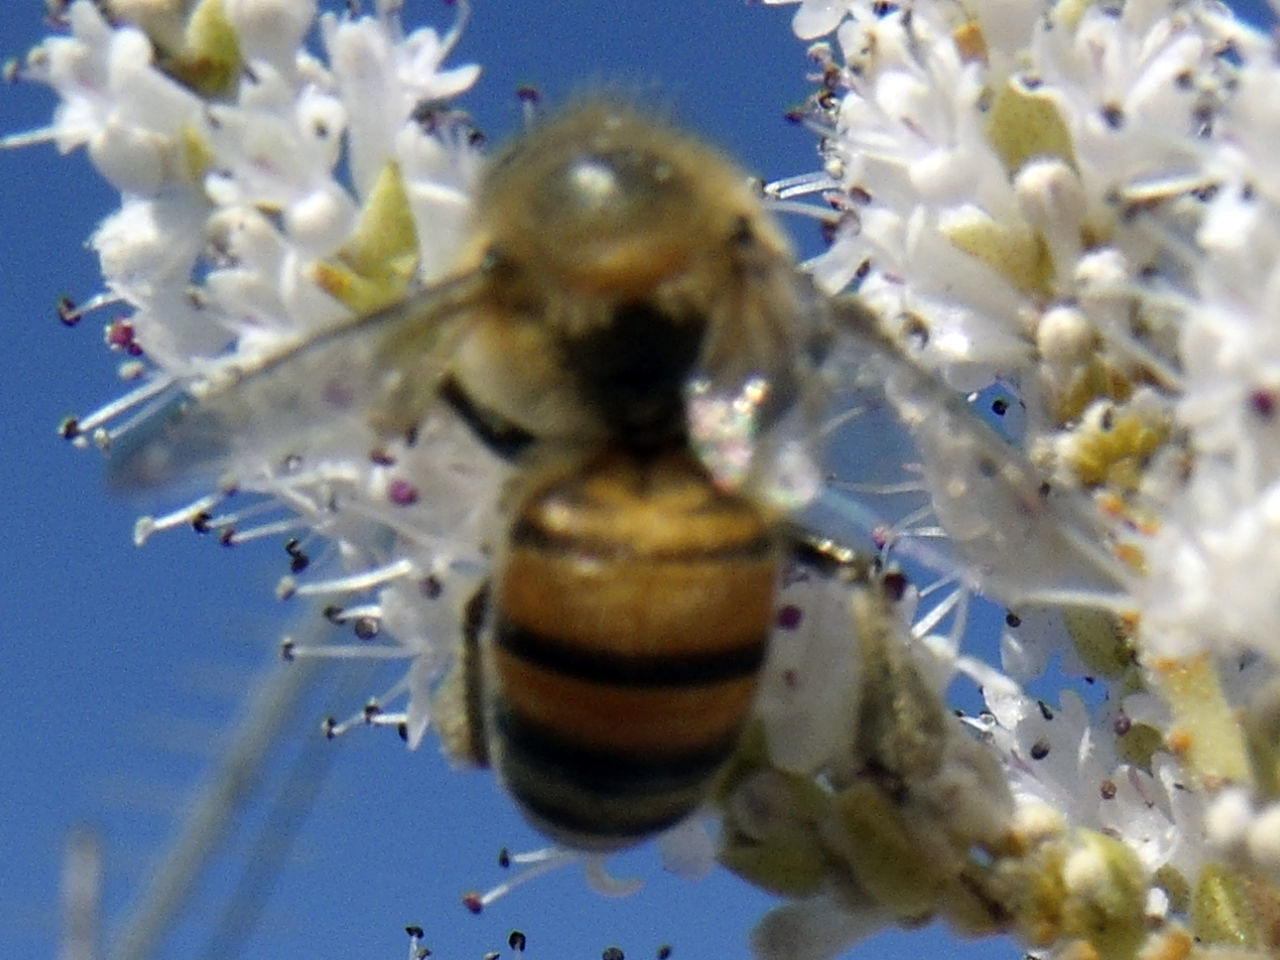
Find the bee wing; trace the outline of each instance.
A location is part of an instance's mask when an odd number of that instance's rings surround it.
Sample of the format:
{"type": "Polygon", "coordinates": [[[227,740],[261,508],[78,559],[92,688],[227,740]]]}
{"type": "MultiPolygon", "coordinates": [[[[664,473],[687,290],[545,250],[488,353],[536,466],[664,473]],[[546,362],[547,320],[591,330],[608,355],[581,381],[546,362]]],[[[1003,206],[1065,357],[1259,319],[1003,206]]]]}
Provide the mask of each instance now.
{"type": "MultiPolygon", "coordinates": [[[[853,296],[832,299],[828,305],[837,345],[828,362],[837,378],[851,381],[861,377],[879,381],[888,405],[913,442],[910,455],[892,451],[886,463],[899,470],[910,461],[918,467],[916,482],[929,493],[930,514],[946,529],[950,558],[922,539],[899,547],[939,570],[968,569],[971,582],[1014,602],[1057,595],[1091,596],[1104,605],[1127,592],[1132,577],[1106,546],[1108,536],[1095,513],[1074,488],[1053,486],[1013,443],[1002,436],[938,375],[922,367],[884,333],[877,317],[853,296]]],[[[859,510],[854,522],[861,526],[871,512],[859,510]]]]}
{"type": "Polygon", "coordinates": [[[697,370],[685,389],[690,444],[719,484],[729,489],[744,488],[784,511],[792,511],[811,500],[821,487],[818,446],[824,391],[817,372],[829,344],[831,324],[821,296],[806,275],[787,270],[745,286],[740,295],[721,304],[697,370]]]}
{"type": "Polygon", "coordinates": [[[180,383],[109,440],[109,479],[119,489],[143,490],[185,479],[226,473],[241,470],[251,473],[256,467],[273,468],[290,458],[303,457],[319,448],[342,448],[340,424],[356,425],[355,438],[365,444],[413,430],[437,399],[436,387],[462,321],[477,307],[488,279],[477,270],[414,294],[400,302],[335,327],[285,351],[250,364],[228,365],[205,379],[180,383]]]}

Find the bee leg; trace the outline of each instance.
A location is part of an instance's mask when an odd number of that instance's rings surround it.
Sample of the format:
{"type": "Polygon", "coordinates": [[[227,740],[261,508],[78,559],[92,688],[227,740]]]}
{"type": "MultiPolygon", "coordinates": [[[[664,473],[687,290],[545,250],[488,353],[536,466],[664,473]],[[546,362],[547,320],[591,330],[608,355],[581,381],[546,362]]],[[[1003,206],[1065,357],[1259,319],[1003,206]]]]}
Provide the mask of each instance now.
{"type": "Polygon", "coordinates": [[[860,551],[827,537],[818,534],[796,523],[790,523],[784,527],[783,536],[790,550],[792,562],[798,566],[808,568],[827,578],[835,578],[845,583],[856,584],[867,584],[872,582],[883,572],[881,559],[875,554],[860,551]]]}
{"type": "Polygon", "coordinates": [[[470,749],[479,765],[488,766],[489,756],[484,699],[484,674],[481,641],[491,604],[490,582],[486,580],[476,591],[464,607],[464,617],[462,625],[462,663],[465,685],[465,711],[470,732],[470,749]]]}
{"type": "Polygon", "coordinates": [[[441,399],[454,411],[492,453],[510,463],[515,462],[532,444],[535,438],[520,427],[481,407],[473,401],[456,378],[450,375],[441,382],[437,389],[441,399]]]}
{"type": "Polygon", "coordinates": [[[793,524],[786,531],[796,565],[849,588],[849,607],[865,682],[859,701],[857,750],[849,765],[860,780],[874,779],[887,796],[899,802],[911,785],[926,782],[941,770],[948,722],[944,706],[924,678],[911,653],[909,633],[894,608],[909,585],[903,573],[891,567],[886,569],[878,556],[856,550],[793,524]]]}
{"type": "Polygon", "coordinates": [[[472,767],[488,767],[490,763],[484,696],[483,636],[489,617],[491,602],[490,582],[485,580],[462,608],[461,641],[456,661],[441,683],[434,697],[433,712],[444,752],[457,765],[472,767]]]}

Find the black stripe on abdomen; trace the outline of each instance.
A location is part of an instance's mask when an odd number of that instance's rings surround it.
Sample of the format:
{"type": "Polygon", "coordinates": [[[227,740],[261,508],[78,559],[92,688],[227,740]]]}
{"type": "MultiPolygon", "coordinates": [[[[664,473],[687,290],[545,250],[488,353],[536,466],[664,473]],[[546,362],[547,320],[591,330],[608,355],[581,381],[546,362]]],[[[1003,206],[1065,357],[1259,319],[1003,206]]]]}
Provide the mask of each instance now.
{"type": "Polygon", "coordinates": [[[627,687],[680,687],[703,686],[752,676],[760,671],[767,651],[767,636],[763,635],[747,642],[725,649],[642,655],[568,643],[521,627],[500,616],[495,628],[495,643],[500,649],[525,662],[552,672],[584,681],[627,687]]]}
{"type": "MultiPolygon", "coordinates": [[[[603,538],[593,539],[580,531],[564,532],[551,529],[529,516],[519,516],[512,529],[509,542],[513,548],[526,549],[555,558],[598,558],[615,561],[623,551],[618,541],[603,538]]],[[[743,539],[714,545],[694,544],[659,550],[650,549],[625,561],[632,564],[640,560],[652,564],[690,562],[746,562],[771,557],[775,544],[774,538],[766,533],[758,533],[743,539]]],[[[706,508],[701,513],[714,516],[714,509],[706,508]]]]}
{"type": "Polygon", "coordinates": [[[492,717],[501,745],[498,765],[505,784],[536,825],[554,837],[575,846],[592,846],[602,849],[618,847],[678,823],[700,804],[713,777],[730,755],[740,736],[736,727],[718,741],[684,750],[638,754],[582,746],[523,718],[499,702],[492,717]]]}

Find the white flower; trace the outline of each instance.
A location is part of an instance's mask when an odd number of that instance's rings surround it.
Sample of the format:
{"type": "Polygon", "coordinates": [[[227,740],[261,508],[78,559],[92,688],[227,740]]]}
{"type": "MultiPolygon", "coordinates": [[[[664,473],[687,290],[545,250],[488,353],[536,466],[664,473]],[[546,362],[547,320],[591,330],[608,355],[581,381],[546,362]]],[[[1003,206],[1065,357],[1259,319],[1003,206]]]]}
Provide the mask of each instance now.
{"type": "Polygon", "coordinates": [[[32,139],[50,139],[64,152],[86,145],[99,171],[121,192],[150,194],[186,175],[177,142],[183,126],[198,116],[202,106],[197,96],[154,68],[152,44],[141,30],[131,27],[111,28],[95,4],[78,2],[69,8],[70,37],[53,37],[30,55],[28,69],[32,76],[49,84],[62,98],[50,127],[27,135],[32,139]]]}
{"type": "MultiPolygon", "coordinates": [[[[393,12],[354,20],[327,15],[321,20],[329,64],[298,48],[317,12],[310,0],[244,0],[194,5],[185,20],[154,19],[151,8],[120,6],[110,23],[95,4],[80,0],[67,10],[71,36],[50,38],[31,55],[23,76],[50,84],[63,98],[51,127],[9,140],[11,144],[54,138],[64,150],[85,144],[99,169],[124,193],[121,209],[104,221],[91,241],[101,260],[108,293],[96,300],[129,306],[130,347],[140,346],[150,367],[142,377],[131,358],[129,376],[141,382],[132,395],[66,428],[104,444],[145,444],[155,425],[129,431],[119,421],[137,407],[162,427],[165,413],[146,411],[172,394],[171,384],[191,390],[250,369],[327,326],[445,270],[457,252],[478,162],[464,122],[448,113],[444,102],[476,81],[478,66],[444,67],[461,25],[443,38],[427,27],[405,34],[393,12]],[[188,64],[202,60],[245,65],[207,98],[194,88],[188,64]]],[[[329,612],[332,620],[353,623],[361,636],[386,628],[382,640],[345,653],[403,656],[414,666],[399,692],[408,700],[403,722],[415,746],[427,724],[427,690],[449,665],[459,612],[479,581],[486,509],[506,472],[467,430],[445,417],[421,425],[421,448],[395,443],[369,458],[378,441],[355,416],[299,416],[269,430],[253,426],[265,414],[251,405],[214,423],[177,455],[203,461],[234,483],[235,498],[216,493],[164,517],[141,520],[137,537],[189,522],[231,543],[293,531],[293,569],[280,592],[363,598],[329,612]],[[281,472],[276,465],[282,443],[306,453],[296,470],[281,472]],[[329,544],[313,557],[316,533],[329,544]]],[[[126,468],[139,474],[170,469],[145,457],[126,468]]],[[[285,383],[271,402],[289,403],[285,383]]]]}

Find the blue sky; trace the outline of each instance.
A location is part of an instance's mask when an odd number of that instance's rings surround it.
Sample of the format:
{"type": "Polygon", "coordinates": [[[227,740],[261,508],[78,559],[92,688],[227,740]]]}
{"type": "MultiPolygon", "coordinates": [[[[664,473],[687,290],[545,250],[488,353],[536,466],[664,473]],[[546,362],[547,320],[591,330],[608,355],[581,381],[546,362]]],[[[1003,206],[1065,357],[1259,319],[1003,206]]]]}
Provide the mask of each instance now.
{"type": "MultiPolygon", "coordinates": [[[[79,155],[61,159],[46,147],[0,154],[0,242],[7,271],[0,287],[0,320],[13,350],[0,375],[0,532],[11,547],[0,585],[0,616],[7,642],[2,675],[10,701],[0,717],[4,777],[0,777],[0,957],[48,959],[56,955],[60,855],[69,830],[90,823],[104,835],[107,861],[105,916],[113,933],[128,914],[247,709],[246,701],[277,669],[277,640],[301,609],[284,607],[271,596],[285,556],[275,542],[229,551],[185,531],[159,537],[139,551],[130,542],[135,507],[107,496],[96,453],[74,450],[54,436],[58,420],[116,395],[115,360],[101,345],[101,316],[66,330],[53,313],[60,293],[81,299],[98,290],[96,264],[82,242],[116,202],[79,155]]],[[[675,958],[746,957],[748,932],[770,900],[723,872],[694,884],[663,874],[651,849],[621,858],[617,870],[646,878],[643,891],[622,901],[598,898],[573,869],[536,881],[474,918],[458,905],[461,892],[498,882],[497,849],[532,849],[540,844],[486,775],[449,772],[431,741],[412,754],[390,733],[359,731],[323,748],[324,780],[313,767],[303,783],[320,783],[313,807],[240,955],[246,958],[397,958],[406,955],[405,923],[420,924],[436,958],[477,960],[490,949],[508,955],[507,934],[517,927],[528,936],[528,957],[594,959],[610,944],[646,960],[668,942],[675,958]]],[[[808,171],[817,164],[813,140],[781,117],[806,92],[804,47],[789,34],[790,7],[772,8],[730,0],[656,0],[622,3],[473,0],[475,13],[455,61],[476,60],[486,72],[465,105],[496,139],[520,126],[516,86],[533,83],[553,103],[602,83],[651,96],[766,178],[808,171]]],[[[265,856],[253,843],[266,811],[259,801],[232,828],[229,850],[219,854],[156,956],[200,958],[244,862],[265,856]]],[[[318,762],[305,752],[325,714],[344,714],[384,684],[381,678],[344,690],[327,674],[306,694],[295,723],[266,748],[265,782],[278,791],[288,764],[318,762]]],[[[956,944],[937,930],[885,934],[858,950],[883,957],[1018,956],[1012,943],[956,944]]],[[[0,131],[13,132],[41,125],[52,107],[52,97],[36,87],[0,88],[0,131]]],[[[0,30],[0,55],[21,55],[42,33],[43,2],[8,3],[0,30]]],[[[452,11],[438,0],[407,0],[406,21],[448,24],[452,11]]],[[[801,241],[812,246],[817,229],[800,222],[801,241]]],[[[285,793],[302,804],[305,790],[291,785],[285,793]]]]}

